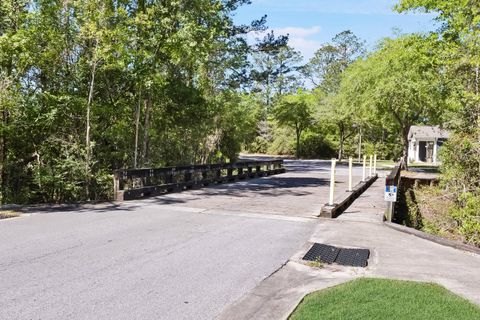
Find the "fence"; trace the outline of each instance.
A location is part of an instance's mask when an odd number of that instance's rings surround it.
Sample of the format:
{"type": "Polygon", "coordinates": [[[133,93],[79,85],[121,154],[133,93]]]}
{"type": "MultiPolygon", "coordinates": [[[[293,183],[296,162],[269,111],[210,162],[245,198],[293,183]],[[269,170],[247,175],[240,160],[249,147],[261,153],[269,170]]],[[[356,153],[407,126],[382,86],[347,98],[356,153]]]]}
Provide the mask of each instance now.
{"type": "MultiPolygon", "coordinates": [[[[397,191],[400,185],[401,177],[401,171],[406,168],[405,167],[405,163],[404,158],[401,158],[400,160],[390,173],[386,178],[386,184],[385,182],[386,188],[384,189],[389,190],[391,186],[397,187],[397,191]]],[[[385,218],[386,220],[391,222],[394,216],[395,206],[395,201],[388,201],[387,204],[387,209],[385,214],[385,218]]]]}
{"type": "Polygon", "coordinates": [[[222,164],[198,165],[170,167],[151,169],[116,170],[114,173],[114,200],[121,201],[157,195],[169,192],[178,192],[189,188],[206,186],[212,184],[227,182],[281,173],[285,172],[283,164],[283,160],[275,160],[271,161],[250,161],[222,164]]]}

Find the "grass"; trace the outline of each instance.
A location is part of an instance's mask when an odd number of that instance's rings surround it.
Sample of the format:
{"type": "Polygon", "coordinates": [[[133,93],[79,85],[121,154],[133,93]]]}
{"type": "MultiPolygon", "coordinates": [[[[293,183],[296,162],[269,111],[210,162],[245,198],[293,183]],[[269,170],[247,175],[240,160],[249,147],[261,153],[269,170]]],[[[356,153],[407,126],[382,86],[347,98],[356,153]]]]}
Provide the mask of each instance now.
{"type": "Polygon", "coordinates": [[[430,319],[441,320],[451,320],[480,319],[480,307],[473,304],[438,285],[404,281],[362,278],[348,283],[313,293],[305,297],[294,312],[288,319],[293,320],[356,319],[383,319],[408,320],[417,319],[426,320],[430,319]]]}
{"type": "MultiPolygon", "coordinates": [[[[389,169],[394,167],[397,163],[391,160],[378,160],[377,163],[377,168],[382,169],[389,169]]],[[[369,159],[367,159],[367,167],[368,165],[369,159]]]]}
{"type": "Polygon", "coordinates": [[[19,215],[19,213],[14,211],[8,210],[6,211],[0,211],[0,219],[5,219],[9,218],[18,217],[19,215]]]}
{"type": "Polygon", "coordinates": [[[313,261],[310,261],[306,264],[309,266],[315,268],[323,268],[324,264],[321,260],[319,256],[317,259],[313,261]]]}

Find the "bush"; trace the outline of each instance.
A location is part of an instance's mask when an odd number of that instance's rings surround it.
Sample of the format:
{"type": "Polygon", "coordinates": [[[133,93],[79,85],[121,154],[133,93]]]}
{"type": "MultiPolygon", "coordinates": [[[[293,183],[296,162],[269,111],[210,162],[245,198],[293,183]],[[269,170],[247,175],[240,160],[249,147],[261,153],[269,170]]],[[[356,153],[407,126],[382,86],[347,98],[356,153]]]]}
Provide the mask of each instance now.
{"type": "Polygon", "coordinates": [[[458,205],[452,208],[450,212],[452,217],[456,220],[459,226],[459,230],[461,234],[465,236],[466,242],[480,247],[480,196],[476,195],[472,193],[465,193],[460,196],[458,205]]]}
{"type": "Polygon", "coordinates": [[[269,154],[286,155],[295,155],[295,136],[293,132],[290,128],[279,127],[274,129],[274,135],[272,143],[268,147],[267,151],[269,154]]]}
{"type": "Polygon", "coordinates": [[[324,139],[324,137],[318,134],[308,132],[310,133],[305,134],[301,142],[300,154],[302,158],[318,159],[321,158],[325,159],[326,158],[331,158],[336,156],[336,151],[330,142],[324,139]]]}

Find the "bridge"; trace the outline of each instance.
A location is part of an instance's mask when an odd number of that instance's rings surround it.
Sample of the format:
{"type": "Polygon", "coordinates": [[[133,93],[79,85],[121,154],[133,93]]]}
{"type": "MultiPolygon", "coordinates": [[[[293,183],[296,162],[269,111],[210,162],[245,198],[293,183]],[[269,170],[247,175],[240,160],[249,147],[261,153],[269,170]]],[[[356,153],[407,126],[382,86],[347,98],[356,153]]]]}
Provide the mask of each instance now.
{"type": "MultiPolygon", "coordinates": [[[[480,304],[480,277],[476,271],[480,258],[395,231],[383,225],[383,193],[384,179],[379,179],[336,220],[318,219],[321,207],[329,201],[330,161],[284,160],[286,172],[188,190],[128,201],[68,208],[34,208],[19,218],[0,221],[0,281],[0,319],[213,319],[240,319],[283,318],[305,293],[305,287],[311,290],[346,281],[360,275],[429,280],[434,280],[480,304]],[[333,269],[315,270],[301,263],[299,258],[314,241],[349,246],[370,248],[372,254],[370,267],[363,271],[348,269],[333,269]],[[453,272],[455,261],[462,263],[462,273],[453,272]],[[434,260],[440,256],[447,258],[434,260]]],[[[340,163],[337,168],[337,198],[345,195],[348,183],[348,166],[340,163]]],[[[353,167],[353,184],[362,180],[362,167],[353,167]]]]}

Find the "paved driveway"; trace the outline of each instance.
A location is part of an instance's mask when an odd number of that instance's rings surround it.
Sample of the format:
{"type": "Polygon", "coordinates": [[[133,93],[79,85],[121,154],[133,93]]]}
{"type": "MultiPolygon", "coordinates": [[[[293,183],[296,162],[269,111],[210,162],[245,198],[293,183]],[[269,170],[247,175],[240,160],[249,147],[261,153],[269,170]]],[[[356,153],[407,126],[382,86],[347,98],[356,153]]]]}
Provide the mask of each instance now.
{"type": "Polygon", "coordinates": [[[329,164],[324,162],[295,162],[289,162],[289,173],[271,177],[166,196],[114,206],[99,206],[66,212],[49,212],[35,213],[15,219],[0,221],[0,319],[211,319],[221,312],[225,307],[249,291],[284,264],[311,236],[317,221],[313,217],[327,198],[329,164]]]}

